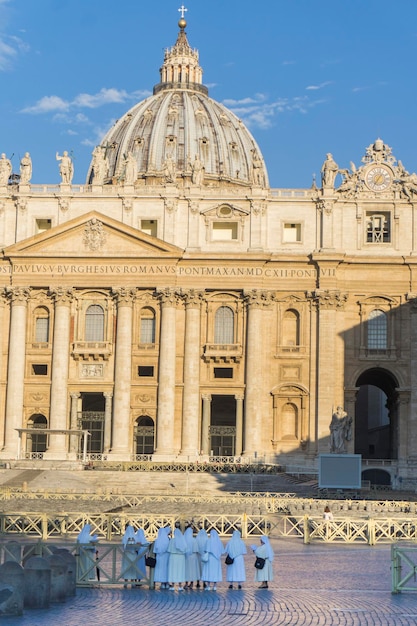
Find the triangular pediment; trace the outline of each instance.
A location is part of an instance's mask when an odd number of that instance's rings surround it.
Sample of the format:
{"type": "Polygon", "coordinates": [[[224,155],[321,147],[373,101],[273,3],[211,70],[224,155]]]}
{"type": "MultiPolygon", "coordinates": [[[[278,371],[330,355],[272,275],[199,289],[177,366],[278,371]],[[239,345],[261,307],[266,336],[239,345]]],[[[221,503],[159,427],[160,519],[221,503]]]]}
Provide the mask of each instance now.
{"type": "Polygon", "coordinates": [[[127,259],[148,258],[178,258],[182,256],[183,250],[125,224],[94,211],[78,217],[46,231],[7,247],[3,252],[4,258],[83,258],[123,258],[127,259]]]}
{"type": "Polygon", "coordinates": [[[211,207],[200,213],[206,217],[214,217],[222,219],[229,219],[239,217],[246,217],[250,212],[246,210],[229,203],[230,202],[224,202],[211,207]]]}

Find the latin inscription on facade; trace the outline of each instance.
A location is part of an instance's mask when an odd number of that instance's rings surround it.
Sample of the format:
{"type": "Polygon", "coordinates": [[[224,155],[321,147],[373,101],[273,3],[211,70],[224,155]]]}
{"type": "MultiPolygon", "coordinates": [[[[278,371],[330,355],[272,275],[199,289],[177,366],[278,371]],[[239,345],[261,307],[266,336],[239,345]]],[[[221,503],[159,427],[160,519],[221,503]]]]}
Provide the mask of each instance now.
{"type": "MultiPolygon", "coordinates": [[[[231,266],[194,266],[142,264],[117,265],[101,264],[52,264],[34,263],[10,266],[6,265],[0,266],[0,274],[38,274],[49,275],[53,277],[69,275],[106,275],[110,276],[131,275],[193,277],[251,277],[277,279],[317,279],[317,268],[297,268],[291,267],[275,268],[271,267],[231,266]]],[[[320,270],[321,277],[333,277],[337,275],[334,268],[324,268],[320,270]]]]}

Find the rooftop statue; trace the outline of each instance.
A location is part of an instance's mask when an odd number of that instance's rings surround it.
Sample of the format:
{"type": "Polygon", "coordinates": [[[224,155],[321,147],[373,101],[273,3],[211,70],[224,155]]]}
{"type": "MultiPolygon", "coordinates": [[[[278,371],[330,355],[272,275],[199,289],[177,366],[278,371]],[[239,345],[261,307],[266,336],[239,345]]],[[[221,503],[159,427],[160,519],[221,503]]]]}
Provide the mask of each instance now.
{"type": "Polygon", "coordinates": [[[108,172],[108,163],[105,154],[105,149],[101,146],[96,146],[92,154],[93,158],[92,162],[93,178],[93,184],[102,185],[106,176],[108,172]]]}
{"type": "Polygon", "coordinates": [[[322,187],[329,189],[334,188],[336,176],[339,170],[337,165],[333,158],[332,154],[328,153],[324,162],[321,169],[322,181],[322,187]]]}
{"type": "Polygon", "coordinates": [[[71,184],[74,172],[72,160],[67,151],[64,151],[62,156],[59,155],[57,151],[56,156],[56,160],[60,162],[59,167],[59,171],[61,178],[63,184],[71,184]]]}
{"type": "Polygon", "coordinates": [[[31,179],[32,175],[32,161],[29,152],[26,152],[22,158],[20,162],[20,184],[24,185],[29,183],[31,179]]]}
{"type": "Polygon", "coordinates": [[[12,172],[12,166],[11,161],[7,158],[5,153],[2,153],[0,159],[0,186],[4,186],[8,184],[9,178],[12,172]]]}
{"type": "Polygon", "coordinates": [[[125,169],[125,175],[124,180],[125,184],[134,184],[137,178],[138,171],[137,170],[137,164],[135,156],[132,152],[128,152],[126,156],[124,161],[125,169]]]}

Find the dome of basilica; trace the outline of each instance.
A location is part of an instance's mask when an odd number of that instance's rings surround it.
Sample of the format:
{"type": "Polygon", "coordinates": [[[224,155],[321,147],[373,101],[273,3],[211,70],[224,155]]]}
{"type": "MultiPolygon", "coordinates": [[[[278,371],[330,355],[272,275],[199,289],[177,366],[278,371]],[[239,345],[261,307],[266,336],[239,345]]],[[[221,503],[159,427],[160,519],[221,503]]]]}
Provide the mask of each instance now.
{"type": "Polygon", "coordinates": [[[180,185],[189,183],[214,186],[224,183],[242,186],[268,186],[268,176],[262,155],[253,137],[240,119],[223,105],[208,97],[208,89],[202,83],[202,70],[199,64],[198,51],[190,47],[185,31],[186,21],[182,19],[178,22],[180,29],[175,45],[166,51],[160,72],[161,80],[154,88],[152,96],[137,104],[115,123],[94,151],[86,182],[92,184],[156,185],[170,183],[180,185]]]}

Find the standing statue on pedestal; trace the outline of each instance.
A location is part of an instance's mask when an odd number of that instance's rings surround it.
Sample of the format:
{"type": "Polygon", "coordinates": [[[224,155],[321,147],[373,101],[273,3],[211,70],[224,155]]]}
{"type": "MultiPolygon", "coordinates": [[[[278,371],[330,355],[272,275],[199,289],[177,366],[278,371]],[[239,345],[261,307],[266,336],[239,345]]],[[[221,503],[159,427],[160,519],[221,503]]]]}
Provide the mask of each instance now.
{"type": "Polygon", "coordinates": [[[334,187],[336,176],[339,170],[338,166],[334,160],[332,154],[328,153],[324,162],[321,169],[322,187],[329,189],[329,188],[333,189],[334,187]]]}
{"type": "Polygon", "coordinates": [[[333,413],[331,422],[329,427],[330,429],[330,452],[337,454],[347,454],[346,442],[351,440],[352,434],[352,420],[340,405],[339,405],[334,413],[333,413]]]}
{"type": "Polygon", "coordinates": [[[168,154],[163,165],[163,171],[165,178],[165,182],[170,183],[175,183],[176,181],[176,166],[174,161],[171,156],[171,155],[168,154]]]}
{"type": "Polygon", "coordinates": [[[32,175],[32,161],[29,152],[26,152],[22,158],[20,162],[20,184],[23,185],[27,184],[30,182],[32,175]]]}
{"type": "Polygon", "coordinates": [[[202,184],[204,176],[204,167],[202,162],[198,156],[199,155],[195,155],[195,159],[191,166],[192,171],[192,175],[191,179],[193,184],[200,185],[202,184]]]}
{"type": "Polygon", "coordinates": [[[108,170],[108,165],[107,160],[105,154],[105,148],[100,146],[96,146],[92,154],[93,158],[92,164],[93,174],[93,184],[98,185],[102,185],[107,174],[108,170]]]}
{"type": "Polygon", "coordinates": [[[12,172],[12,166],[11,161],[7,158],[5,153],[2,153],[0,159],[0,186],[5,186],[8,184],[9,178],[12,172]]]}
{"type": "Polygon", "coordinates": [[[252,180],[255,185],[263,186],[264,182],[263,169],[263,163],[256,150],[254,149],[250,152],[252,152],[252,180]]]}
{"type": "Polygon", "coordinates": [[[62,156],[59,155],[57,151],[56,156],[56,160],[60,161],[59,170],[61,176],[62,184],[71,184],[73,176],[73,165],[72,160],[67,151],[64,151],[62,156]]]}
{"type": "Polygon", "coordinates": [[[125,185],[133,185],[136,181],[138,172],[137,163],[136,159],[133,153],[131,151],[126,154],[124,162],[125,168],[125,174],[124,181],[125,185]]]}

